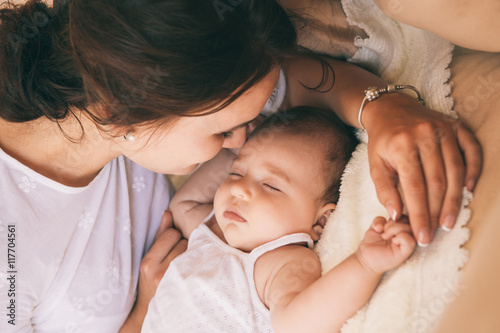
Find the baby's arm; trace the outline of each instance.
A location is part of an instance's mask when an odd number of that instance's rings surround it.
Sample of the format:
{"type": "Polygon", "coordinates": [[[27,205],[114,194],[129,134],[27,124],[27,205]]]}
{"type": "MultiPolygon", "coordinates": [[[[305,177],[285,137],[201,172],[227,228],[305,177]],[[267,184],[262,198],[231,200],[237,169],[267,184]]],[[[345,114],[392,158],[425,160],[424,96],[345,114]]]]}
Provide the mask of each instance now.
{"type": "Polygon", "coordinates": [[[226,149],[222,149],[217,156],[201,165],[186,181],[179,189],[171,200],[170,207],[173,217],[174,223],[176,228],[181,231],[184,237],[189,238],[190,234],[211,211],[213,208],[213,200],[218,187],[227,176],[231,163],[235,156],[233,153],[226,149]]]}
{"type": "MultiPolygon", "coordinates": [[[[356,313],[370,298],[384,272],[397,266],[406,260],[413,250],[415,245],[415,240],[410,234],[410,228],[408,224],[393,222],[385,223],[384,218],[377,218],[366,234],[357,252],[346,259],[321,277],[320,262],[314,252],[302,247],[284,247],[279,249],[281,253],[273,251],[274,259],[280,262],[278,267],[264,263],[260,267],[256,264],[256,283],[260,273],[269,274],[269,287],[264,289],[262,298],[270,310],[273,327],[276,332],[336,332],[340,330],[346,320],[356,313]],[[266,266],[274,268],[265,271],[266,266]]],[[[270,261],[274,260],[271,256],[263,259],[270,261]]]]}

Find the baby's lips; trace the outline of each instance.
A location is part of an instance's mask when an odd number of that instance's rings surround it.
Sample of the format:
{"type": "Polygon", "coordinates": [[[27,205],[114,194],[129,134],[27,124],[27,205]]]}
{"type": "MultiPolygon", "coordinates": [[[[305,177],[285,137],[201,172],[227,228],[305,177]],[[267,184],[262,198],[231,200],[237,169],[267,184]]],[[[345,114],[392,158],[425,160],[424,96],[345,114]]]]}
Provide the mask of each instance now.
{"type": "Polygon", "coordinates": [[[229,209],[224,212],[223,215],[225,218],[238,222],[246,222],[246,221],[237,211],[233,209],[229,209]]]}

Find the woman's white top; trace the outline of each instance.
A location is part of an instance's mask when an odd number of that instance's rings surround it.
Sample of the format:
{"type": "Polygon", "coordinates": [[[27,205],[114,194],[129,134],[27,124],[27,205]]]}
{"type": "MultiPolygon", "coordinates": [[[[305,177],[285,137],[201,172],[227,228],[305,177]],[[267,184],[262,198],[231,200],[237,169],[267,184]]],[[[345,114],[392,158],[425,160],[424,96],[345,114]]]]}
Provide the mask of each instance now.
{"type": "Polygon", "coordinates": [[[204,222],[193,231],[189,240],[187,251],[172,261],[159,285],[156,293],[150,304],[142,330],[143,333],[181,332],[186,333],[272,333],[270,312],[260,299],[255,286],[254,275],[254,268],[256,260],[265,253],[285,245],[306,242],[310,248],[314,244],[309,234],[301,233],[287,235],[258,247],[248,253],[243,252],[228,245],[218,238],[204,222]]]}
{"type": "Polygon", "coordinates": [[[134,302],[141,258],[151,245],[163,213],[168,206],[173,188],[165,176],[148,171],[124,157],[116,158],[105,166],[91,183],[84,187],[68,187],[47,178],[30,169],[0,150],[0,332],[117,332],[127,317],[134,302]]]}

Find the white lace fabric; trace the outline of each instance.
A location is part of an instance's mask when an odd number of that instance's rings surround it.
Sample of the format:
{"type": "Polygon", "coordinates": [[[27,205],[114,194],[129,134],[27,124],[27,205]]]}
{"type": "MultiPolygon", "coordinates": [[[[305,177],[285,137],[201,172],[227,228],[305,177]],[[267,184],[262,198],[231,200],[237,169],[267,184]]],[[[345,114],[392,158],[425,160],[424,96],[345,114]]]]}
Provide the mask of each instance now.
{"type": "MultiPolygon", "coordinates": [[[[469,230],[465,227],[470,218],[471,211],[466,208],[473,196],[465,191],[461,209],[455,228],[449,233],[439,229],[433,242],[427,248],[417,248],[409,260],[399,267],[385,274],[370,302],[347,322],[342,329],[342,333],[416,333],[429,332],[445,308],[460,291],[459,272],[467,260],[469,254],[461,247],[469,238],[469,230]]],[[[349,61],[369,69],[390,83],[415,85],[422,94],[427,106],[448,115],[456,116],[452,109],[453,101],[449,96],[451,89],[449,65],[452,57],[453,44],[428,32],[396,22],[389,18],[370,0],[343,0],[342,4],[349,23],[363,28],[369,37],[365,39],[357,38],[354,42],[360,49],[349,61]]],[[[378,201],[373,183],[370,177],[365,133],[360,131],[359,136],[362,142],[357,148],[343,175],[339,201],[336,210],[329,219],[322,236],[315,249],[319,256],[325,272],[339,263],[355,250],[374,218],[379,215],[388,217],[385,209],[378,201]]]]}

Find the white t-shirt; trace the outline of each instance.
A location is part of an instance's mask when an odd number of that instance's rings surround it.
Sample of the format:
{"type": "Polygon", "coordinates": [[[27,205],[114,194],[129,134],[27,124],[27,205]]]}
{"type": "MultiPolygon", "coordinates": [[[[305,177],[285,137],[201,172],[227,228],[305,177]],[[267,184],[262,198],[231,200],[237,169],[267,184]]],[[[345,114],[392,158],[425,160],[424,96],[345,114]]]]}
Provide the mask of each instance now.
{"type": "Polygon", "coordinates": [[[124,157],[117,158],[106,165],[89,185],[77,188],[65,186],[41,175],[30,169],[0,150],[0,332],[116,332],[127,317],[134,302],[141,258],[150,247],[164,210],[168,207],[173,188],[165,176],[148,171],[124,157]]]}

